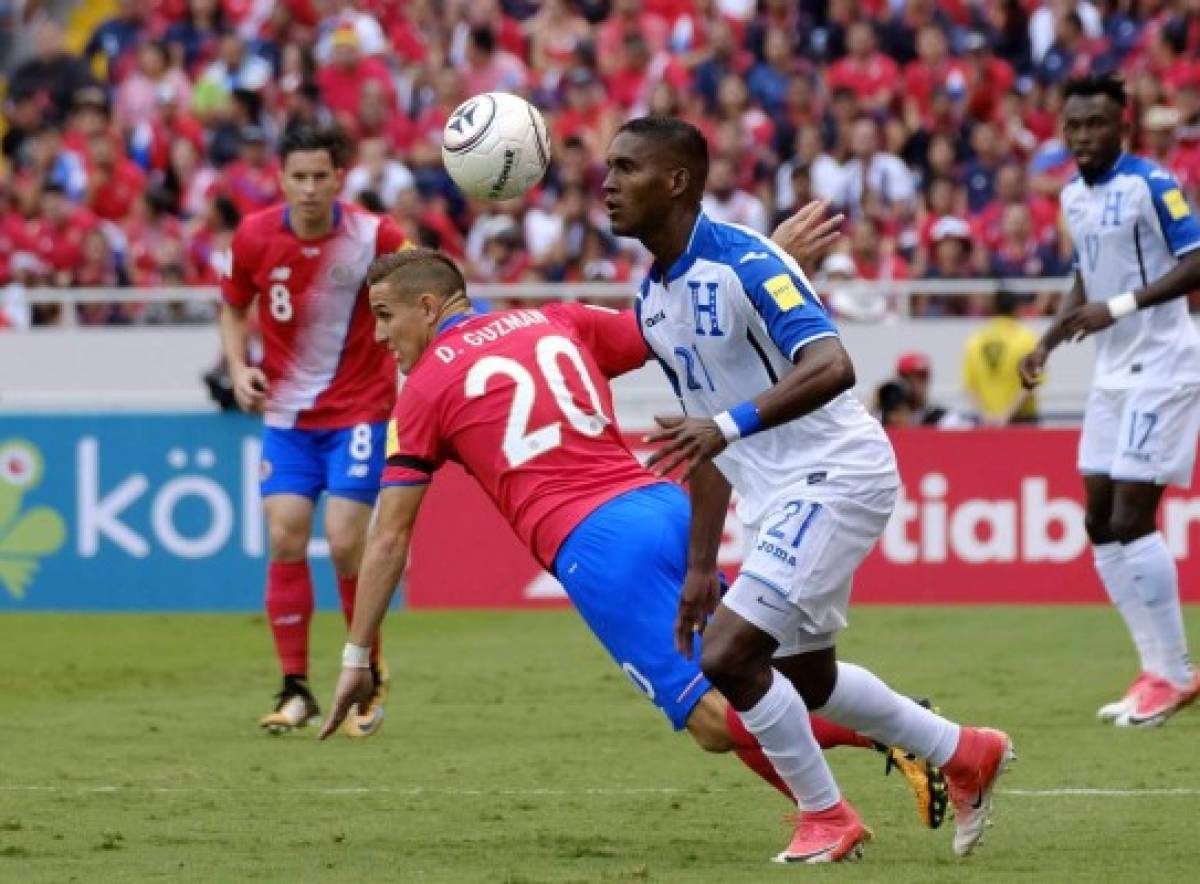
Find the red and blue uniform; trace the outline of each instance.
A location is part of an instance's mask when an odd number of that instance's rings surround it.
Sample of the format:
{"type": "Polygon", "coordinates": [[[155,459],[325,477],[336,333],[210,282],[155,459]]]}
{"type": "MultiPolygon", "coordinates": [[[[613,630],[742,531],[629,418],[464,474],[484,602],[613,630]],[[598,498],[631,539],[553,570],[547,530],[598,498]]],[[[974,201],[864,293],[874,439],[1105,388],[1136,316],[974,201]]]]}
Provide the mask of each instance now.
{"type": "Polygon", "coordinates": [[[696,665],[674,652],[672,630],[685,573],[690,512],[686,495],[675,485],[658,480],[633,457],[615,425],[609,379],[644,364],[650,354],[633,315],[576,304],[554,304],[542,308],[450,317],[409,373],[390,422],[383,486],[424,484],[445,460],[458,462],[473,475],[521,539],[544,566],[554,572],[590,628],[629,677],[680,729],[709,686],[696,665]]]}
{"type": "Polygon", "coordinates": [[[240,224],[233,238],[231,272],[222,281],[222,296],[234,308],[247,309],[256,299],[263,344],[262,368],[269,384],[263,440],[263,495],[294,492],[314,499],[323,491],[368,503],[373,502],[382,468],[383,436],[397,386],[395,364],[386,349],[374,341],[374,322],[368,303],[364,279],[374,258],[405,246],[405,235],[391,220],[339,202],[334,205],[334,224],[327,236],[302,240],[292,231],[287,207],[281,205],[247,216],[240,224]]]}

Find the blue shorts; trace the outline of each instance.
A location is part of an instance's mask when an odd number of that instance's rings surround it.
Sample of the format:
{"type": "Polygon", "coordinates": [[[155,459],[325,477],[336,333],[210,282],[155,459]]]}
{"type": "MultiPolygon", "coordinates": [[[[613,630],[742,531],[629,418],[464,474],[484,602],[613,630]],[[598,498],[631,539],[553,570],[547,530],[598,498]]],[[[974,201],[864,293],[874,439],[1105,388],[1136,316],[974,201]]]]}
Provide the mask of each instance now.
{"type": "Polygon", "coordinates": [[[577,610],[607,651],[640,690],[665,713],[677,730],[683,728],[697,702],[711,687],[699,669],[699,638],[690,662],[675,650],[673,633],[679,599],[686,572],[690,510],[689,498],[678,486],[664,483],[633,490],[602,505],[573,530],[555,556],[555,572],[577,610]]]}
{"type": "Polygon", "coordinates": [[[363,423],[345,429],[311,430],[264,427],[262,438],[260,492],[263,497],[276,494],[297,494],[316,501],[322,491],[372,506],[378,494],[385,457],[386,421],[372,424],[363,423]]]}

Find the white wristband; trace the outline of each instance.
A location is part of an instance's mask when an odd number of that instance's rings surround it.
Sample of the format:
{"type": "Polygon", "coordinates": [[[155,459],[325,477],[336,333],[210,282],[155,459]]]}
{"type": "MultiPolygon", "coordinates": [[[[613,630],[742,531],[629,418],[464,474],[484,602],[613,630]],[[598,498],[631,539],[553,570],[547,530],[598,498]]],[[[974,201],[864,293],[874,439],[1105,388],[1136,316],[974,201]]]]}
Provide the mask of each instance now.
{"type": "Polygon", "coordinates": [[[366,669],[370,667],[370,662],[371,648],[358,646],[352,643],[347,642],[344,647],[343,651],[342,662],[344,668],[351,668],[366,669]]]}
{"type": "Polygon", "coordinates": [[[1111,298],[1106,303],[1109,312],[1113,319],[1117,320],[1136,312],[1139,308],[1137,300],[1133,292],[1127,292],[1111,298]]]}
{"type": "Polygon", "coordinates": [[[713,421],[721,432],[727,443],[731,443],[742,437],[739,426],[727,410],[713,416],[713,421]]]}

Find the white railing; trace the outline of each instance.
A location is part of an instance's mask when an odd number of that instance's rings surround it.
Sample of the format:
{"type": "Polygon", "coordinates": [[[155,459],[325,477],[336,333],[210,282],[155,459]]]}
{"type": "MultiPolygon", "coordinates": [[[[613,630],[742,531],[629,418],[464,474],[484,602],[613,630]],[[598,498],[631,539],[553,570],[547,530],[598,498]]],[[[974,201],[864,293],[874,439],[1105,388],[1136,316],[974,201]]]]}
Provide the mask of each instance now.
{"type": "MultiPolygon", "coordinates": [[[[817,290],[826,295],[833,291],[853,295],[886,297],[900,316],[910,316],[914,296],[943,296],[958,297],[995,294],[1003,289],[1019,295],[1062,294],[1069,288],[1071,278],[1019,279],[981,278],[977,279],[838,282],[834,284],[816,282],[817,290]]],[[[10,290],[8,301],[33,305],[116,303],[171,303],[214,304],[219,301],[219,291],[214,287],[172,287],[168,288],[34,288],[15,293],[10,290]]],[[[471,284],[468,289],[474,297],[501,302],[511,300],[553,300],[628,301],[637,293],[635,284],[530,282],[513,284],[471,284]]],[[[75,324],[74,311],[63,311],[62,324],[75,324]]]]}

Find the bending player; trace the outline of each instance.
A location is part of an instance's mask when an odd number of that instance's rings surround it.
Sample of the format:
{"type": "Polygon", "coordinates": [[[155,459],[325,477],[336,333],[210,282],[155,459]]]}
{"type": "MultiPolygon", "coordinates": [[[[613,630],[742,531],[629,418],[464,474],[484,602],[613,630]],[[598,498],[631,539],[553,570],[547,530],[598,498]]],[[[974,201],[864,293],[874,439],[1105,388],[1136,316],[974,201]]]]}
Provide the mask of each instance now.
{"type": "Polygon", "coordinates": [[[1156,726],[1200,695],[1200,679],[1190,664],[1174,559],[1155,521],[1165,485],[1191,486],[1200,420],[1200,341],[1182,296],[1200,288],[1200,225],[1173,175],[1149,160],[1122,152],[1125,93],[1121,81],[1105,77],[1070,81],[1064,90],[1063,133],[1080,172],[1060,194],[1061,208],[1076,249],[1075,281],[1055,321],[1020,367],[1023,382],[1031,389],[1039,381],[1048,356],[1059,343],[1096,336],[1096,362],[1080,440],[1078,464],[1086,489],[1086,526],[1099,579],[1128,627],[1139,657],[1140,672],[1122,698],[1099,709],[1099,718],[1124,726],[1156,726]]]}
{"type": "MultiPolygon", "coordinates": [[[[412,529],[433,472],[448,458],[464,464],[542,564],[560,578],[576,608],[611,655],[678,728],[686,728],[703,749],[736,752],[746,764],[786,794],[788,790],[726,703],[709,685],[696,663],[674,652],[670,632],[687,563],[688,498],[677,486],[654,478],[630,453],[614,423],[608,379],[644,364],[649,354],[631,314],[567,304],[478,316],[471,313],[462,276],[448,257],[418,248],[379,259],[371,270],[370,300],[379,331],[407,377],[396,406],[377,517],[363,562],[358,601],[334,708],[323,729],[324,738],[370,689],[369,652],[407,559],[412,529]]],[[[939,824],[944,806],[938,776],[928,779],[925,765],[896,756],[916,790],[926,824],[939,824]]],[[[831,723],[815,724],[824,745],[870,746],[872,741],[831,723]]],[[[715,564],[715,547],[703,553],[708,564],[715,564]]]]}
{"type": "MultiPolygon", "coordinates": [[[[280,148],[285,204],[247,216],[240,224],[232,241],[232,271],[222,282],[221,339],[239,405],[246,411],[265,414],[262,442],[261,485],[269,537],[266,609],[284,679],[274,710],[259,722],[270,732],[279,733],[310,724],[319,712],[307,682],[309,625],[315,601],[307,554],[317,499],[326,491],[325,529],[342,606],[349,623],[365,537],[382,472],[385,428],[396,385],[394,363],[374,341],[364,282],[371,260],[405,245],[404,235],[394,223],[338,201],[349,146],[338,130],[302,128],[285,135],[280,148]],[[261,368],[248,362],[249,311],[256,301],[264,346],[261,368]]],[[[376,700],[347,721],[346,734],[367,737],[382,723],[386,673],[376,647],[371,660],[376,700]]]]}
{"type": "Polygon", "coordinates": [[[666,472],[683,463],[692,477],[692,519],[689,566],[680,604],[676,641],[681,652],[692,653],[696,633],[705,628],[701,669],[732,705],[796,797],[800,811],[793,840],[775,859],[782,862],[826,862],[856,857],[871,834],[841,793],[810,729],[808,711],[942,766],[956,817],[955,852],[964,856],[976,846],[987,824],[995,781],[1012,754],[1010,737],[999,731],[958,726],[896,693],[866,669],[836,660],[835,642],[846,622],[852,575],[882,533],[894,506],[899,480],[888,436],[853,396],[854,368],[833,326],[798,265],[767,239],[747,229],[711,221],[700,209],[708,167],[707,144],[698,129],[675,118],[649,117],[626,122],[608,149],[605,201],[614,234],[640,239],[656,260],[638,298],[638,319],[647,342],[666,371],[689,417],[670,419],[652,439],[665,443],[653,457],[666,472]],[[758,535],[731,590],[721,599],[709,552],[717,546],[731,485],[739,491],[739,515],[758,535]]]}

